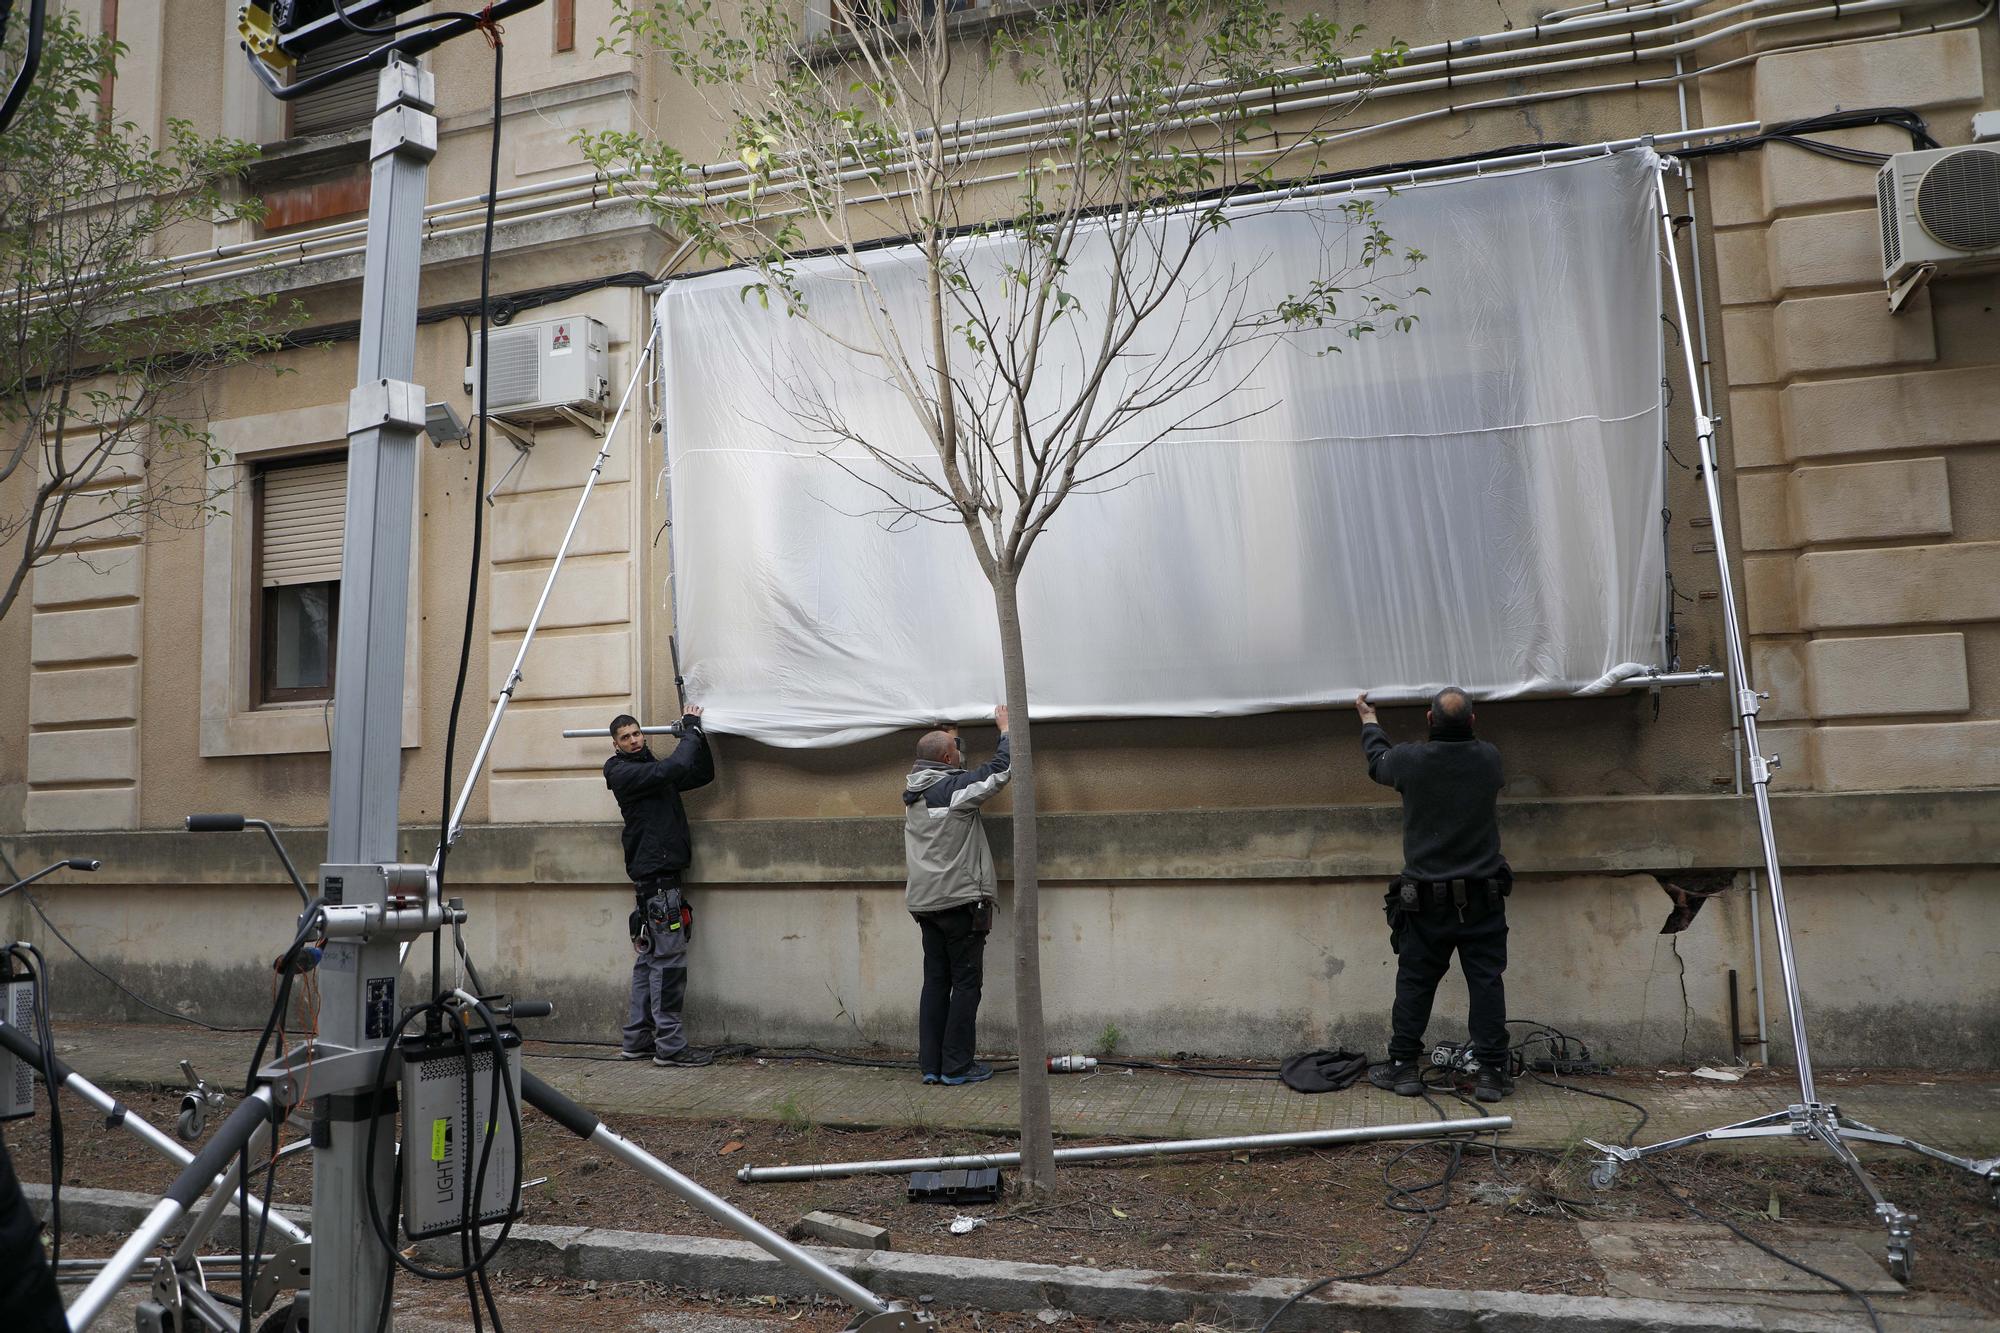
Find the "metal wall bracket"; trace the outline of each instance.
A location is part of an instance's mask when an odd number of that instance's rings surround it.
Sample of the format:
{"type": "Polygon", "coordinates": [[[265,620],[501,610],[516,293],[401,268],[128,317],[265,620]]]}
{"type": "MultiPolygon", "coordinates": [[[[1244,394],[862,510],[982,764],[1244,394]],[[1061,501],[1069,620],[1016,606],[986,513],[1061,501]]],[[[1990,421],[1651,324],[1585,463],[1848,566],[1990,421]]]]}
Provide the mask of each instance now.
{"type": "Polygon", "coordinates": [[[349,392],[347,432],[350,436],[365,430],[382,427],[398,428],[414,434],[426,429],[427,407],[423,386],[400,380],[382,379],[358,386],[349,392]]]}

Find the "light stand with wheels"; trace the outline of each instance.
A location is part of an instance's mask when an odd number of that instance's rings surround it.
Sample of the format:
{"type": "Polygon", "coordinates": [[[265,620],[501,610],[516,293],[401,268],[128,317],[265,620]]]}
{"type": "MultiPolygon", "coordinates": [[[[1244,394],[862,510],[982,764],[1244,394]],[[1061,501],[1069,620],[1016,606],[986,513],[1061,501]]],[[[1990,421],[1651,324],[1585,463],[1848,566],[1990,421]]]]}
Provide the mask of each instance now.
{"type": "MultiPolygon", "coordinates": [[[[1800,1100],[1781,1111],[1643,1147],[1627,1147],[1586,1140],[1604,1155],[1591,1172],[1591,1183],[1599,1189],[1610,1184],[1621,1163],[1641,1161],[1653,1155],[1704,1142],[1765,1138],[1790,1138],[1814,1141],[1826,1147],[1857,1180],[1886,1229],[1889,1272],[1907,1284],[1912,1274],[1914,1216],[1888,1200],[1849,1144],[1872,1143],[1903,1148],[1951,1165],[1983,1179],[2000,1204],[2000,1157],[1972,1160],[1873,1127],[1843,1114],[1836,1105],[1821,1100],[1815,1087],[1809,1041],[1771,811],[1768,783],[1779,758],[1765,756],[1759,743],[1756,720],[1764,696],[1751,687],[1725,534],[1716,458],[1715,423],[1701,394],[1691,337],[1680,338],[1696,421],[1699,461],[1718,569],[1729,685],[1733,690],[1749,769],[1797,1065],[1800,1100]]],[[[1663,250],[1669,266],[1680,329],[1690,328],[1665,180],[1666,171],[1679,165],[1662,157],[1656,183],[1663,250]]]]}

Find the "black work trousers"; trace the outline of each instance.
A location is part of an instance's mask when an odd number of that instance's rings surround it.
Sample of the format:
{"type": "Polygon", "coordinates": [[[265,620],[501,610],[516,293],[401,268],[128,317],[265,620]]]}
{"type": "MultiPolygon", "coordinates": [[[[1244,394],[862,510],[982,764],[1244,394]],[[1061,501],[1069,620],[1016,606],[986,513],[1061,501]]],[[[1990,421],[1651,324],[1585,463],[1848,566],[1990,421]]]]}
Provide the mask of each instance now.
{"type": "Polygon", "coordinates": [[[1508,1047],[1503,976],[1506,965],[1507,924],[1503,904],[1469,906],[1462,922],[1456,907],[1447,901],[1403,914],[1389,1056],[1393,1062],[1417,1062],[1421,1058],[1435,994],[1455,950],[1466,982],[1469,1002],[1469,1031],[1475,1055],[1482,1063],[1504,1066],[1508,1047]]]}
{"type": "Polygon", "coordinates": [[[988,933],[976,928],[982,918],[991,920],[974,903],[939,911],[914,914],[922,933],[924,977],[919,1010],[919,1064],[921,1073],[948,1076],[963,1075],[973,1064],[976,1038],[976,1019],[983,984],[983,953],[988,933]]]}

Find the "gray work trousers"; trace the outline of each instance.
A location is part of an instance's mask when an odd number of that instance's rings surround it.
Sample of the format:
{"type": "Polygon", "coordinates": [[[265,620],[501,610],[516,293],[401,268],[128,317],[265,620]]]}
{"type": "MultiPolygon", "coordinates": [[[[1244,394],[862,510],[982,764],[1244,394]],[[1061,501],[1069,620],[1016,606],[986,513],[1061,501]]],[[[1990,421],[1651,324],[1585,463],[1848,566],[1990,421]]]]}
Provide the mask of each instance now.
{"type": "Polygon", "coordinates": [[[669,881],[644,886],[655,891],[645,899],[646,947],[637,951],[632,968],[628,1018],[622,1030],[622,1047],[626,1052],[667,1057],[677,1054],[688,1046],[682,1022],[687,970],[687,931],[678,927],[681,917],[681,889],[669,881]]]}

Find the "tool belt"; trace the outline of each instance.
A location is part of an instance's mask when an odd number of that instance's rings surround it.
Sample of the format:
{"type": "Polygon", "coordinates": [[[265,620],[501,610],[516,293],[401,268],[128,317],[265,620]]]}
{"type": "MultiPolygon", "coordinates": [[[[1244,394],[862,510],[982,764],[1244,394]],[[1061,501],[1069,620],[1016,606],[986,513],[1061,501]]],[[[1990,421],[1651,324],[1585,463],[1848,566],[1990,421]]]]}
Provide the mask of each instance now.
{"type": "Polygon", "coordinates": [[[1428,881],[1400,875],[1390,882],[1384,897],[1384,910],[1390,928],[1392,952],[1399,953],[1406,920],[1411,914],[1450,913],[1462,922],[1503,910],[1504,901],[1512,892],[1512,872],[1503,865],[1501,874],[1491,878],[1473,877],[1436,881],[1428,881]]]}
{"type": "Polygon", "coordinates": [[[649,935],[655,939],[678,931],[685,940],[691,940],[694,915],[677,880],[671,877],[662,877],[635,886],[635,899],[638,905],[627,921],[635,941],[649,935]]]}

